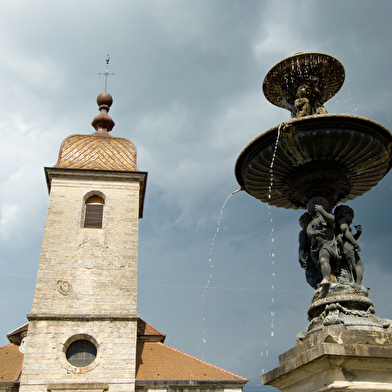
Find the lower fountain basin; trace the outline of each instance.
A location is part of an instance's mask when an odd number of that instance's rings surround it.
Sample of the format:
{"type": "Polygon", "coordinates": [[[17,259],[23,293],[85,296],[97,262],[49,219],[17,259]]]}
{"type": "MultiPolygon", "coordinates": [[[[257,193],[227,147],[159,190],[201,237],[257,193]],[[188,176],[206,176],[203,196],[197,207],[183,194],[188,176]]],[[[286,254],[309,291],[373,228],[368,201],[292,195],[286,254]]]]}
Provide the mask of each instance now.
{"type": "Polygon", "coordinates": [[[367,192],[383,178],[391,168],[392,135],[385,127],[371,120],[357,116],[348,115],[326,114],[292,119],[263,133],[251,142],[242,152],[237,160],[235,170],[236,178],[242,189],[254,197],[271,205],[292,209],[307,208],[308,201],[313,197],[320,196],[325,197],[333,208],[337,203],[353,199],[367,192]]]}

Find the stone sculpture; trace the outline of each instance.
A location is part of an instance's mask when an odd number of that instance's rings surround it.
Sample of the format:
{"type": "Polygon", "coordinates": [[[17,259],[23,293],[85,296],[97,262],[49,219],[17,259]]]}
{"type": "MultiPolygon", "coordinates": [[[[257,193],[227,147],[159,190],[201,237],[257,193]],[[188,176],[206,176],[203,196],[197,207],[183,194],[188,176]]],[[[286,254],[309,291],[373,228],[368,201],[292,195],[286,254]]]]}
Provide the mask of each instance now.
{"type": "Polygon", "coordinates": [[[350,226],[354,217],[354,212],[349,206],[341,205],[335,208],[334,213],[336,225],[336,229],[335,233],[339,245],[341,258],[341,269],[342,281],[347,283],[361,285],[364,269],[359,253],[361,249],[357,241],[362,233],[362,229],[360,225],[354,226],[356,230],[356,234],[352,234],[352,230],[350,226]]]}
{"type": "Polygon", "coordinates": [[[311,256],[311,248],[310,239],[307,234],[307,227],[312,219],[311,215],[307,211],[299,218],[299,223],[302,229],[299,234],[299,260],[301,267],[305,270],[306,280],[307,282],[312,288],[317,289],[322,281],[322,275],[320,269],[316,265],[313,260],[311,256]]]}
{"type": "Polygon", "coordinates": [[[354,226],[357,232],[353,234],[350,226],[354,217],[354,212],[349,206],[341,205],[336,207],[333,214],[328,211],[328,203],[324,198],[316,197],[309,202],[309,212],[302,215],[300,219],[301,231],[299,235],[299,260],[301,267],[305,269],[307,283],[314,289],[324,286],[323,295],[327,294],[331,282],[350,285],[358,289],[362,282],[364,269],[362,261],[359,254],[360,248],[357,241],[362,233],[361,225],[354,226]]]}
{"type": "Polygon", "coordinates": [[[309,76],[309,79],[303,84],[298,87],[295,97],[289,95],[282,97],[282,106],[289,110],[291,113],[292,117],[296,117],[299,118],[315,114],[327,114],[327,112],[321,103],[323,100],[321,91],[318,85],[319,78],[315,76],[309,76]],[[294,103],[292,104],[292,100],[294,103]]]}
{"type": "Polygon", "coordinates": [[[336,239],[334,233],[334,217],[332,213],[328,212],[329,208],[328,201],[322,197],[314,197],[309,201],[308,210],[312,218],[306,229],[308,237],[311,239],[310,247],[312,260],[317,267],[321,272],[323,278],[319,285],[329,287],[331,280],[332,268],[331,264],[338,259],[338,252],[336,239]]]}

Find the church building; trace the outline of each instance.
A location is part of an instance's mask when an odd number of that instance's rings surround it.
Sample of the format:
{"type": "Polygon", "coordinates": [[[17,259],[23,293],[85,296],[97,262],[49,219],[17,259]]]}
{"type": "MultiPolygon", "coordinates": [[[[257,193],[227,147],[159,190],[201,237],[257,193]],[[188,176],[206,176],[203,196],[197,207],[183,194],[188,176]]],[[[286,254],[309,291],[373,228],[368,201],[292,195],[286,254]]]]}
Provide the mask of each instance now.
{"type": "Polygon", "coordinates": [[[230,372],[207,363],[164,344],[165,336],[140,318],[137,312],[138,219],[142,219],[147,173],[138,171],[136,164],[136,149],[132,141],[109,134],[115,124],[108,114],[113,99],[106,91],[97,97],[100,113],[92,122],[95,132],[90,135],[73,135],[66,138],[61,145],[58,160],[54,167],[45,168],[49,197],[47,216],[32,308],[27,317],[28,323],[7,335],[10,344],[0,348],[0,391],[41,392],[122,391],[169,392],[241,392],[247,380],[230,372]]]}

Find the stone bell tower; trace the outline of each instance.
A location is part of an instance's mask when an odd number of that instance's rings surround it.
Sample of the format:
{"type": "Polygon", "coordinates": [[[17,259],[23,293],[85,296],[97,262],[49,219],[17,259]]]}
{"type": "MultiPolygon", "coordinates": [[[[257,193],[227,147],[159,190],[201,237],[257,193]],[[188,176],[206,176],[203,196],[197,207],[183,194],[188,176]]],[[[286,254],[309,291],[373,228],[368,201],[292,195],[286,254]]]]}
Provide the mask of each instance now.
{"type": "Polygon", "coordinates": [[[60,148],[59,157],[55,166],[45,170],[50,197],[32,310],[28,316],[29,326],[24,346],[25,353],[20,388],[20,392],[35,391],[135,391],[137,319],[137,274],[138,220],[142,215],[147,173],[138,171],[136,164],[136,148],[128,139],[112,137],[110,132],[115,124],[108,114],[113,99],[106,91],[97,97],[100,113],[91,123],[96,131],[90,135],[72,135],[65,139],[60,148]]]}

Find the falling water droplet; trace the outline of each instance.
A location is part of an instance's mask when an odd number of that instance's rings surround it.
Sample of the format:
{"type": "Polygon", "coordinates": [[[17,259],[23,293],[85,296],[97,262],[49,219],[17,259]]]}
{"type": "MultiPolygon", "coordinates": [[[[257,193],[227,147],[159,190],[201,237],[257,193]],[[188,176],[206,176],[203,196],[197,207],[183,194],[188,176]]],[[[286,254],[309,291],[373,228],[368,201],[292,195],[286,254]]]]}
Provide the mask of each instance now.
{"type": "MultiPolygon", "coordinates": [[[[240,191],[242,189],[238,189],[240,190],[233,192],[227,197],[222,206],[219,215],[216,231],[211,243],[210,251],[208,261],[210,269],[211,268],[213,268],[212,259],[213,261],[212,255],[214,248],[215,243],[219,232],[224,208],[225,208],[226,204],[231,196],[236,193],[240,191]]],[[[209,279],[207,279],[207,283],[204,287],[204,292],[202,295],[202,305],[203,307],[205,303],[207,303],[204,299],[206,295],[212,276],[211,272],[209,275],[209,279]]],[[[207,319],[203,317],[202,318],[203,324],[206,320],[207,319]]],[[[203,328],[203,335],[205,335],[205,328],[203,328]]],[[[201,313],[204,316],[204,308],[201,313]]],[[[207,343],[205,339],[203,339],[203,343],[207,343]]],[[[200,357],[203,358],[203,354],[201,354],[200,357]]]]}
{"type": "MultiPolygon", "coordinates": [[[[277,135],[273,150],[272,158],[269,171],[270,180],[268,184],[268,191],[267,195],[269,200],[272,200],[273,196],[274,182],[274,164],[277,153],[279,142],[281,130],[283,124],[280,124],[278,128],[277,135]]],[[[275,228],[271,227],[271,240],[270,245],[273,251],[274,242],[275,242],[273,237],[274,233],[274,229],[275,228]]],[[[270,205],[268,205],[268,216],[272,227],[273,219],[271,213],[270,205]]],[[[272,252],[269,255],[271,261],[271,265],[274,266],[275,264],[274,258],[276,253],[272,252]]],[[[272,310],[271,313],[270,328],[273,329],[274,325],[273,317],[274,313],[272,310]]],[[[272,270],[272,277],[275,277],[275,272],[276,271],[272,270]]],[[[276,289],[273,283],[271,286],[272,290],[276,289]]],[[[271,337],[275,336],[274,335],[273,331],[270,331],[271,337]]],[[[271,298],[272,304],[275,304],[274,298],[271,298]]],[[[268,351],[265,351],[265,356],[268,356],[268,351]]],[[[265,342],[265,346],[267,346],[267,342],[265,342]]],[[[294,69],[294,63],[293,65],[293,71],[294,69]]],[[[294,72],[297,73],[297,71],[294,72]]]]}

